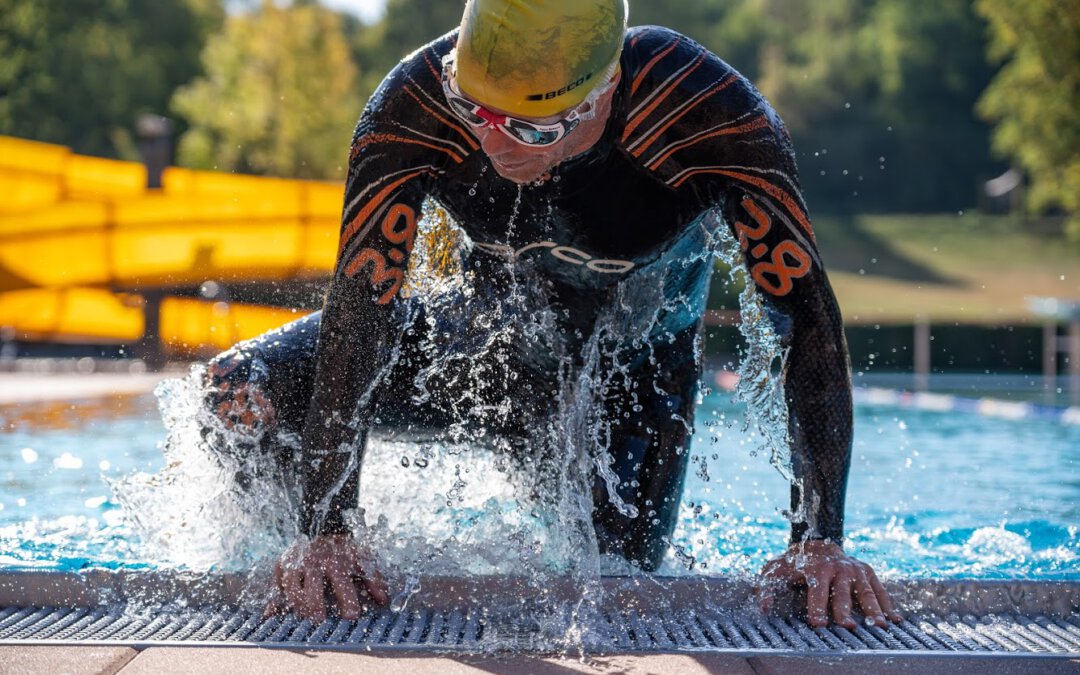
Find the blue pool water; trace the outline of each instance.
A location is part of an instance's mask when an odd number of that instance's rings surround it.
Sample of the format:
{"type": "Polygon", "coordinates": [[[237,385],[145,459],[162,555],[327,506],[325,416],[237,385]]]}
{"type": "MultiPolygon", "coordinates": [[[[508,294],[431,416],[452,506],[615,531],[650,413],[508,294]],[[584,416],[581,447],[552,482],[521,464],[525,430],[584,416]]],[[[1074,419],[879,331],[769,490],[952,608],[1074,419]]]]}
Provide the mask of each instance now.
{"type": "MultiPolygon", "coordinates": [[[[1080,579],[1080,426],[1029,420],[1010,420],[872,404],[857,406],[856,435],[847,503],[848,549],[886,575],[902,577],[1080,579]]],[[[90,566],[134,568],[167,565],[213,566],[204,558],[162,560],[159,548],[149,549],[126,518],[108,483],[143,472],[142,483],[151,486],[164,461],[159,447],[166,435],[153,396],[0,408],[0,568],[76,569],[90,566]]],[[[787,526],[780,512],[787,507],[788,485],[770,463],[728,392],[709,393],[699,408],[693,455],[673,552],[662,571],[669,573],[751,574],[786,545],[787,526]]],[[[372,520],[380,507],[392,530],[412,524],[422,531],[412,514],[429,510],[389,501],[388,496],[407,499],[429,486],[438,500],[456,489],[466,496],[485,483],[459,454],[447,464],[457,472],[449,483],[434,474],[439,464],[407,462],[399,448],[385,448],[369,457],[375,482],[399,484],[368,507],[372,520]]],[[[482,513],[491,502],[481,495],[474,502],[475,519],[457,517],[453,539],[483,538],[482,513]]]]}

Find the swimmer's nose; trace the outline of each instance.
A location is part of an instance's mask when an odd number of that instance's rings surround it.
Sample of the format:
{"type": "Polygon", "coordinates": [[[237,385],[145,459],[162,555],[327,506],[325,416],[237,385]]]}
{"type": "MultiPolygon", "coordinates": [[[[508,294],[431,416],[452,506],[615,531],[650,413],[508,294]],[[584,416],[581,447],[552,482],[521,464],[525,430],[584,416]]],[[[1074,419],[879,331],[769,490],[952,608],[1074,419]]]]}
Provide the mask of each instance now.
{"type": "Polygon", "coordinates": [[[515,149],[517,145],[512,139],[499,129],[491,126],[478,130],[480,138],[481,147],[488,156],[493,158],[497,158],[515,149]]]}

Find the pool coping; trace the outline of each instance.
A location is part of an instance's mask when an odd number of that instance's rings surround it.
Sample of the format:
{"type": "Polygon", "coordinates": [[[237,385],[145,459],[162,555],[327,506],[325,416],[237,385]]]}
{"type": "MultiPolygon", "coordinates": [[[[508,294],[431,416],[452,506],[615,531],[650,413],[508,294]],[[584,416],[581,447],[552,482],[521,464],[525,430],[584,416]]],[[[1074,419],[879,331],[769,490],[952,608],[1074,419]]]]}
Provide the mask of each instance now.
{"type": "MultiPolygon", "coordinates": [[[[161,598],[188,606],[254,606],[266,601],[266,577],[236,573],[93,569],[79,572],[0,570],[0,606],[95,606],[130,602],[161,603],[161,598]]],[[[602,577],[590,583],[564,577],[544,580],[542,592],[531,578],[510,576],[488,576],[468,578],[433,576],[419,580],[419,587],[407,602],[433,609],[446,609],[471,604],[510,605],[541,594],[548,599],[575,599],[600,590],[606,602],[628,607],[645,607],[661,598],[670,606],[708,606],[739,610],[755,606],[753,584],[750,580],[719,576],[662,576],[644,575],[602,577]]],[[[902,611],[943,615],[1034,614],[1063,617],[1080,614],[1080,580],[1052,580],[905,579],[885,581],[886,587],[902,611]]],[[[778,607],[779,611],[798,612],[799,595],[790,593],[778,607]]]]}

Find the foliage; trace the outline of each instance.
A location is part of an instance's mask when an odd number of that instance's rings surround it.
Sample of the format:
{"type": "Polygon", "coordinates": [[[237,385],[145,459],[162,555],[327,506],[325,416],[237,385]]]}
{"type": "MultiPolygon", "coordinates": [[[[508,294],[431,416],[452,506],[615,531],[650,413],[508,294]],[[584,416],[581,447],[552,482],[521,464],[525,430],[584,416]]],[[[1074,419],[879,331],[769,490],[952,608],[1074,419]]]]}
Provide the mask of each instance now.
{"type": "Polygon", "coordinates": [[[1080,71],[1080,0],[978,0],[977,10],[989,20],[992,29],[991,56],[999,60],[1008,60],[979,101],[978,112],[997,123],[993,136],[993,148],[1014,161],[1027,172],[1030,182],[1028,197],[1030,208],[1037,211],[1055,207],[1069,214],[1068,231],[1074,239],[1080,240],[1080,71]]]}
{"type": "Polygon", "coordinates": [[[428,0],[388,0],[385,16],[377,23],[357,33],[356,52],[359,62],[364,64],[363,90],[366,96],[375,89],[384,76],[403,58],[419,47],[456,28],[461,20],[464,2],[450,1],[432,2],[428,0]]]}
{"type": "Polygon", "coordinates": [[[188,166],[306,178],[342,178],[351,132],[361,108],[355,85],[359,73],[352,59],[340,16],[311,2],[280,6],[267,0],[256,7],[227,17],[223,31],[209,40],[202,58],[206,74],[176,92],[172,107],[191,121],[192,128],[181,139],[179,150],[180,161],[188,166]]]}
{"type": "Polygon", "coordinates": [[[135,154],[129,130],[140,112],[165,113],[173,90],[199,73],[198,54],[208,33],[214,30],[224,15],[221,0],[0,0],[0,133],[67,145],[79,152],[98,155],[130,157],[135,154]]]}
{"type": "Polygon", "coordinates": [[[757,60],[736,66],[746,71],[786,120],[799,152],[803,179],[811,206],[818,212],[959,210],[975,204],[980,183],[1001,171],[988,152],[988,127],[975,117],[972,105],[993,72],[983,58],[983,27],[966,0],[950,0],[914,5],[906,0],[834,0],[810,3],[799,0],[743,0],[734,3],[727,21],[716,33],[715,50],[730,44],[745,54],[748,39],[757,60]]]}

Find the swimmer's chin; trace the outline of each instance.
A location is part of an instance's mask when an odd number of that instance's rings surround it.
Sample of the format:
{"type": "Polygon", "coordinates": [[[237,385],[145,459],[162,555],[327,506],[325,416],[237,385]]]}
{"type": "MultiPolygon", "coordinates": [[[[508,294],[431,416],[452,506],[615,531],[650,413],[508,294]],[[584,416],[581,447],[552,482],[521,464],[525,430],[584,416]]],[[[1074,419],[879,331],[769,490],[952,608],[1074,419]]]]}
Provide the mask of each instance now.
{"type": "Polygon", "coordinates": [[[505,179],[520,185],[525,185],[534,183],[547,175],[551,169],[550,165],[538,168],[530,168],[528,164],[524,164],[519,166],[503,166],[493,160],[492,166],[499,175],[505,179]]]}

